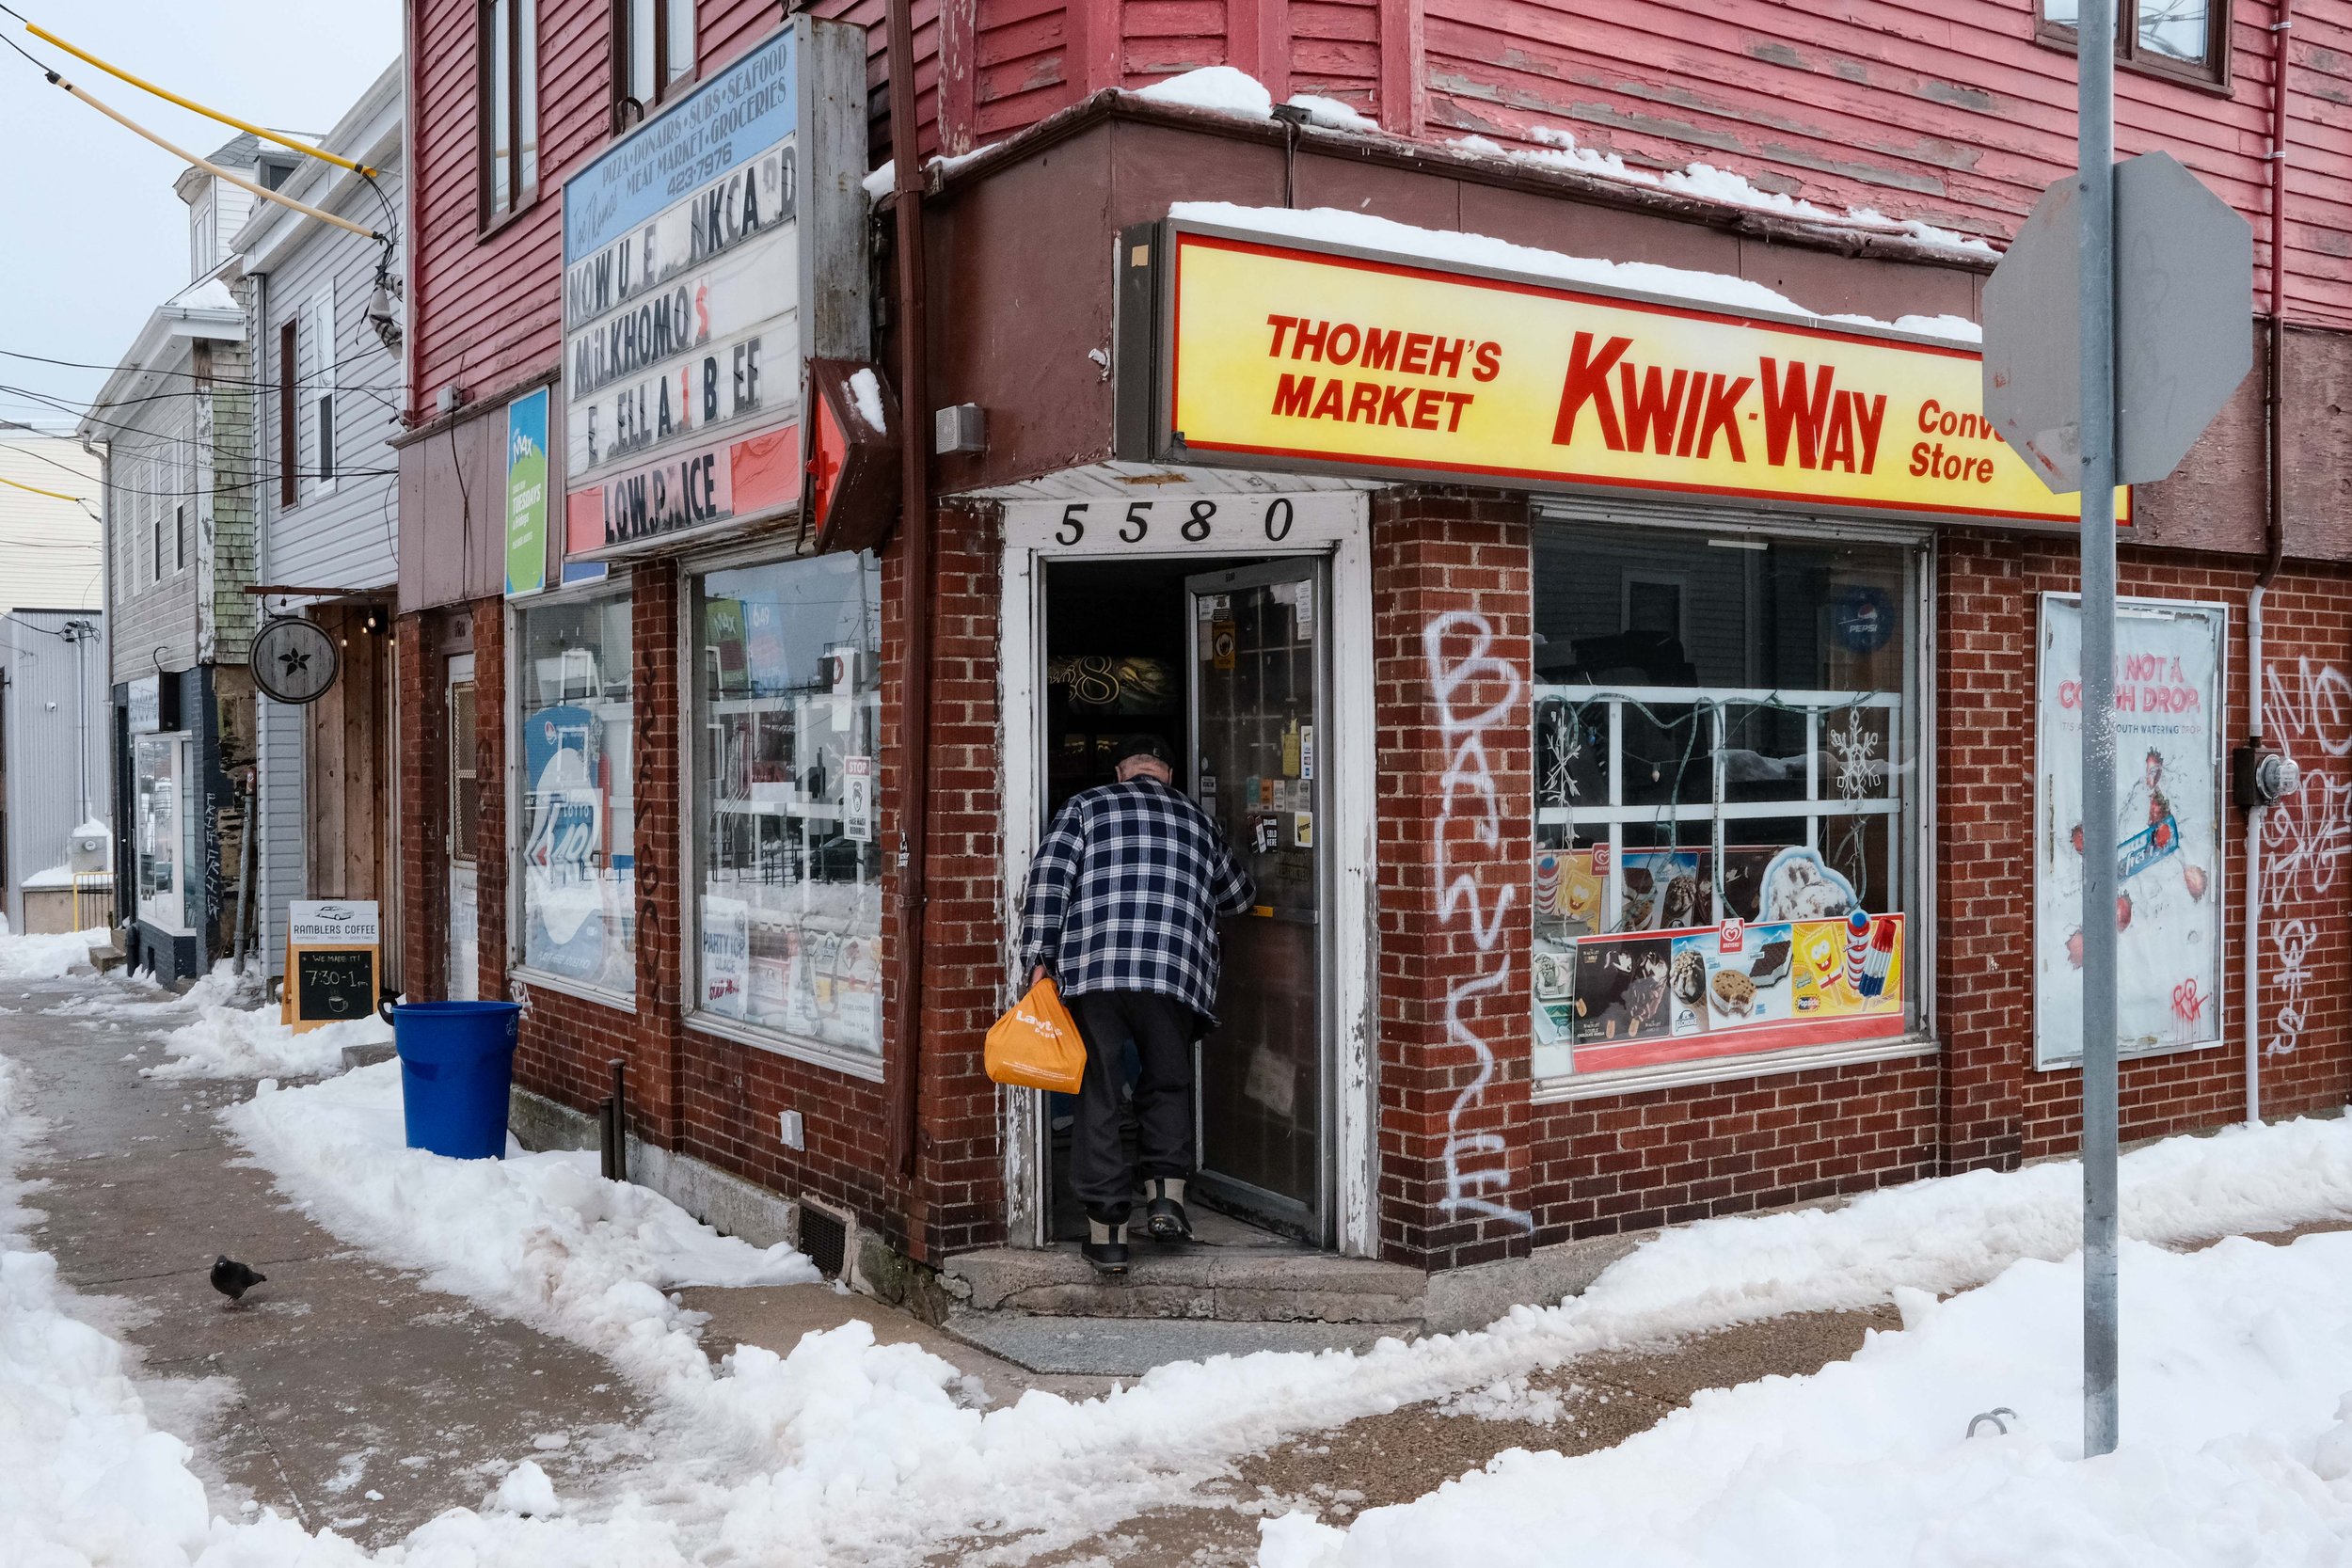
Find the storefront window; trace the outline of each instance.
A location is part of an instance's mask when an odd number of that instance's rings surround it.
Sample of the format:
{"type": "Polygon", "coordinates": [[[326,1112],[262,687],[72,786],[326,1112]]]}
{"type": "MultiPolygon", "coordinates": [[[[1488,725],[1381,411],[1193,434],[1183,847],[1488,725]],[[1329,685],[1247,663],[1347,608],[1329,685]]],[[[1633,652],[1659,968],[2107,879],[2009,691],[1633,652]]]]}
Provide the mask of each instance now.
{"type": "Polygon", "coordinates": [[[135,741],[134,767],[136,794],[136,854],[138,919],[162,929],[182,934],[193,932],[197,924],[194,903],[199,883],[188,873],[194,859],[194,814],[187,775],[187,743],[183,735],[144,736],[135,741]]]}
{"type": "Polygon", "coordinates": [[[702,1012],[862,1056],[879,1056],[882,1044],[881,859],[877,837],[880,609],[878,562],[869,553],[839,554],[710,572],[696,579],[693,600],[699,941],[697,1006],[702,1012]]]}
{"type": "Polygon", "coordinates": [[[521,764],[519,964],[525,969],[603,989],[630,993],[635,986],[635,871],[632,768],[631,600],[625,593],[590,599],[532,606],[517,615],[517,751],[521,764]]]}
{"type": "Polygon", "coordinates": [[[1534,867],[1535,1074],[1542,1078],[1676,1064],[1904,1035],[1917,1023],[1910,914],[1915,876],[1917,631],[1913,605],[1917,552],[1899,546],[1669,529],[1555,524],[1539,528],[1534,556],[1536,854],[1534,867]]]}

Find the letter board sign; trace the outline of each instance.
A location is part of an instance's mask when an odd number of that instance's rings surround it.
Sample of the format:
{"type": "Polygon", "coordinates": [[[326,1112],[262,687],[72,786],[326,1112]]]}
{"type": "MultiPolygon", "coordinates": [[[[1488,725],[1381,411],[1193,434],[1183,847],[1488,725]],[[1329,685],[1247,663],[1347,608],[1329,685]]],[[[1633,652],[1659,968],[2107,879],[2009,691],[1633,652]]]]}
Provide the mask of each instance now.
{"type": "Polygon", "coordinates": [[[292,900],[288,910],[288,949],[280,1018],[297,1033],[374,1013],[380,990],[380,917],[376,902],[358,900],[292,900]]]}
{"type": "Polygon", "coordinates": [[[802,498],[801,365],[816,354],[863,358],[867,346],[864,29],[802,15],[719,71],[565,180],[564,204],[564,547],[570,560],[613,556],[790,512],[802,498]]]}
{"type": "Polygon", "coordinates": [[[1773,316],[1399,256],[1377,255],[1173,221],[1121,236],[1120,365],[1151,364],[1147,387],[1120,387],[1120,456],[1402,477],[1480,478],[1537,488],[1663,493],[1829,510],[2074,525],[2079,508],[2051,495],[1983,416],[1979,351],[1971,345],[1798,316],[1773,316]]]}

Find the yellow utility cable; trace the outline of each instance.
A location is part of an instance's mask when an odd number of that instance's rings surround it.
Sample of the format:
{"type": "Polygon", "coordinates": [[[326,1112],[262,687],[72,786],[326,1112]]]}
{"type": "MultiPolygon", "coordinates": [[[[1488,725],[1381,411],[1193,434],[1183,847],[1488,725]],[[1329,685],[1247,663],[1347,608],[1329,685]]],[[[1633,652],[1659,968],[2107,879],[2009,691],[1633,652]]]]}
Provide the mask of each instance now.
{"type": "Polygon", "coordinates": [[[35,24],[25,20],[26,30],[34,36],[139,88],[192,111],[287,148],[373,179],[378,176],[380,171],[206,106],[143,79],[95,55],[35,24]]]}
{"type": "Polygon", "coordinates": [[[128,129],[190,165],[248,191],[252,195],[371,240],[383,241],[384,235],[349,220],[274,192],[181,148],[134,121],[52,71],[48,78],[68,93],[128,129]]]}
{"type": "Polygon", "coordinates": [[[0,476],[0,483],[36,494],[79,504],[87,504],[87,499],[51,490],[0,476]]]}

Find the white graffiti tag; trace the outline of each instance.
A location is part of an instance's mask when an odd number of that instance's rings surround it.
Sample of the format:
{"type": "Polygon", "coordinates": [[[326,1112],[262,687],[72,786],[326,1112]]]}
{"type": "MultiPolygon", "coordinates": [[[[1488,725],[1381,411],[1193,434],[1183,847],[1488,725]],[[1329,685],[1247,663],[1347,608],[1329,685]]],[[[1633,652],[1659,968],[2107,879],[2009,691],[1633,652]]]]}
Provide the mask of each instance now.
{"type": "Polygon", "coordinates": [[[1496,1072],[1496,1054],[1466,1010],[1476,999],[1509,984],[1512,958],[1504,943],[1505,924],[1518,887],[1507,877],[1489,903],[1475,863],[1455,864],[1456,838],[1492,853],[1502,845],[1503,802],[1486,752],[1487,731],[1509,719],[1523,689],[1517,668],[1490,654],[1495,635],[1485,616],[1458,610],[1437,616],[1423,628],[1424,654],[1448,765],[1440,782],[1435,841],[1441,925],[1467,930],[1480,958],[1479,973],[1450,987],[1445,1006],[1447,1039],[1472,1052],[1476,1069],[1451,1106],[1443,1159],[1446,1191],[1439,1207],[1449,1215],[1473,1215],[1533,1230],[1532,1217],[1507,1204],[1511,1183],[1504,1139],[1494,1131],[1463,1128],[1464,1119],[1480,1107],[1496,1072]],[[1500,695],[1473,711],[1457,711],[1456,702],[1474,682],[1500,695]],[[1467,644],[1457,657],[1448,653],[1449,641],[1467,644]]]}
{"type": "MultiPolygon", "coordinates": [[[[2276,918],[2290,905],[2323,898],[2336,888],[2352,849],[2352,679],[2341,669],[2301,658],[2293,667],[2265,667],[2267,732],[2303,768],[2299,789],[2265,810],[2261,831],[2263,861],[2260,893],[2263,909],[2276,918]]],[[[2300,1043],[2307,1014],[2305,999],[2318,929],[2310,920],[2299,917],[2273,919],[2271,936],[2275,956],[2268,980],[2279,999],[2266,1049],[2268,1054],[2291,1053],[2300,1043]]]]}

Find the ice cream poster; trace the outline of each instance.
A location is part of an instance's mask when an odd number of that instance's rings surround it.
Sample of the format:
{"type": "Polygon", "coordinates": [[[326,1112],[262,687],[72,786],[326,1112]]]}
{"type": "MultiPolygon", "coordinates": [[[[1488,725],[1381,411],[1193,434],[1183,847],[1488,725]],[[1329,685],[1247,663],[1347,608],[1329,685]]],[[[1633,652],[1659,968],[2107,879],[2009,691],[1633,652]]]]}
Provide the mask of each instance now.
{"type": "Polygon", "coordinates": [[[1574,1069],[1580,1072],[1731,1055],[1900,1034],[1905,1014],[1906,919],[1851,909],[1837,918],[1752,923],[1735,919],[1683,931],[1587,937],[1575,943],[1572,962],[1537,952],[1535,991],[1539,1013],[1557,1003],[1546,993],[1545,961],[1551,958],[1559,974],[1553,986],[1566,985],[1574,1069]]]}
{"type": "Polygon", "coordinates": [[[2123,1054],[2178,1050],[2218,1040],[2223,919],[2219,855],[2221,730],[2226,721],[2221,677],[2228,612],[2219,604],[2120,599],[2115,628],[2115,821],[2090,825],[2082,816],[2081,610],[2076,596],[2049,594],[2042,597],[2034,835],[2036,914],[2033,946],[2037,1068],[2077,1062],[2081,1053],[2084,866],[2088,852],[2113,853],[2117,865],[2118,1035],[2123,1054]]]}

